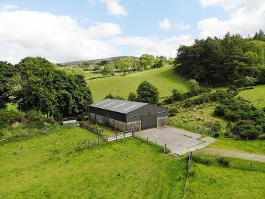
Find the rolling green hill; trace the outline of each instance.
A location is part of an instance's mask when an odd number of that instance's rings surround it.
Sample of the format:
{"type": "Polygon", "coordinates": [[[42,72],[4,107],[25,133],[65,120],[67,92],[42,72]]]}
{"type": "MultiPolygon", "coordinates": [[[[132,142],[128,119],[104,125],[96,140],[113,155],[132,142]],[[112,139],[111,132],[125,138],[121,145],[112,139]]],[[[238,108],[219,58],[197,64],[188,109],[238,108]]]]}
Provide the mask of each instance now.
{"type": "Polygon", "coordinates": [[[170,96],[172,89],[176,88],[182,91],[187,91],[186,84],[186,80],[182,77],[173,72],[171,66],[164,66],[166,67],[135,73],[129,74],[125,76],[117,76],[98,79],[92,80],[88,80],[88,84],[92,91],[94,98],[95,102],[102,100],[107,94],[118,95],[127,98],[130,91],[131,92],[135,92],[138,86],[141,82],[145,80],[149,81],[157,87],[160,93],[160,97],[170,96]]]}
{"type": "Polygon", "coordinates": [[[253,105],[259,108],[265,108],[265,85],[259,85],[261,86],[256,86],[254,89],[243,91],[239,94],[240,96],[245,98],[253,103],[253,105]]]}

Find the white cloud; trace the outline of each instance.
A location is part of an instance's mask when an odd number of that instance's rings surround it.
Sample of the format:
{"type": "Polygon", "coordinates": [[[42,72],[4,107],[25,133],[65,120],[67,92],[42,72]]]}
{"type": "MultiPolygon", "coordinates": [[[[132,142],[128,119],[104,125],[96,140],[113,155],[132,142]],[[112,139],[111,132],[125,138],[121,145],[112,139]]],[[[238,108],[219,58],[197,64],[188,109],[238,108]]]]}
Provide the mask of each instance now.
{"type": "Polygon", "coordinates": [[[194,39],[189,35],[179,35],[181,36],[177,36],[164,39],[160,39],[158,36],[146,37],[121,37],[110,41],[110,44],[114,46],[120,47],[121,46],[128,46],[133,47],[132,49],[134,54],[136,55],[140,55],[146,53],[155,55],[159,56],[161,55],[169,57],[175,57],[177,52],[178,47],[181,45],[191,45],[194,41],[194,39]]]}
{"type": "Polygon", "coordinates": [[[18,9],[18,7],[14,5],[4,4],[0,4],[0,10],[1,12],[6,11],[8,11],[18,9]]]}
{"type": "Polygon", "coordinates": [[[92,26],[88,28],[88,34],[92,37],[108,37],[118,35],[123,33],[121,32],[123,32],[121,28],[118,24],[112,23],[106,23],[98,22],[94,22],[95,25],[92,26]]]}
{"type": "Polygon", "coordinates": [[[162,39],[158,36],[144,37],[130,37],[122,35],[122,29],[118,24],[112,23],[94,22],[90,20],[91,25],[86,28],[82,27],[77,20],[69,16],[60,16],[45,12],[19,10],[17,11],[0,11],[0,60],[7,61],[14,63],[18,63],[23,58],[29,56],[41,56],[53,62],[66,62],[70,61],[94,59],[122,55],[139,55],[144,53],[148,53],[156,55],[162,55],[170,57],[175,57],[177,48],[182,44],[185,45],[193,44],[192,36],[184,35],[162,39]]]}
{"type": "Polygon", "coordinates": [[[238,33],[244,36],[252,35],[260,29],[264,30],[265,24],[265,0],[232,0],[234,1],[228,0],[200,0],[203,7],[216,6],[222,7],[230,14],[228,19],[209,18],[202,20],[198,23],[198,27],[201,33],[200,32],[201,37],[214,36],[218,36],[220,37],[225,35],[228,31],[233,34],[238,33]]]}
{"type": "Polygon", "coordinates": [[[107,8],[109,13],[112,15],[117,16],[123,16],[127,15],[127,11],[126,11],[125,7],[120,4],[120,0],[89,0],[87,1],[91,4],[93,4],[97,2],[104,4],[107,8]]]}
{"type": "Polygon", "coordinates": [[[191,28],[191,26],[183,23],[184,22],[175,23],[177,22],[171,22],[169,19],[165,18],[159,22],[159,26],[162,30],[166,31],[175,30],[186,30],[191,28]]]}
{"type": "Polygon", "coordinates": [[[116,24],[95,22],[95,24],[87,28],[82,28],[76,20],[68,16],[59,16],[48,13],[33,11],[10,11],[8,12],[0,12],[0,60],[4,60],[16,63],[22,58],[29,56],[41,56],[55,62],[60,62],[76,60],[91,59],[113,56],[117,54],[117,50],[104,42],[105,37],[115,36],[122,32],[121,28],[116,24]]]}

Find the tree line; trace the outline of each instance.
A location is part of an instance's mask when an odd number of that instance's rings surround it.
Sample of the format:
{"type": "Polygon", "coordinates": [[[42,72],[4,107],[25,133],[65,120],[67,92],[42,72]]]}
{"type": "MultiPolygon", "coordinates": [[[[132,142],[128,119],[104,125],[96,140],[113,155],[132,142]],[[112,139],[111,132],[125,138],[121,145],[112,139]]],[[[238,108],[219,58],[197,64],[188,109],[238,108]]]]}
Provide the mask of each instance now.
{"type": "Polygon", "coordinates": [[[174,63],[176,71],[177,71],[189,79],[194,79],[206,85],[232,85],[239,86],[247,84],[265,84],[265,34],[261,31],[252,38],[244,38],[237,34],[233,35],[227,33],[223,39],[209,37],[205,39],[196,40],[192,46],[181,46],[178,50],[177,57],[174,63]]]}
{"type": "Polygon", "coordinates": [[[8,103],[14,103],[18,105],[18,110],[26,112],[31,111],[35,111],[38,113],[45,114],[49,117],[52,117],[57,120],[67,117],[75,117],[80,118],[87,117],[88,106],[93,102],[92,94],[84,78],[84,76],[77,74],[70,75],[57,69],[55,65],[43,58],[37,57],[38,58],[28,57],[21,60],[18,64],[14,65],[6,62],[0,62],[0,109],[6,108],[8,103]]]}

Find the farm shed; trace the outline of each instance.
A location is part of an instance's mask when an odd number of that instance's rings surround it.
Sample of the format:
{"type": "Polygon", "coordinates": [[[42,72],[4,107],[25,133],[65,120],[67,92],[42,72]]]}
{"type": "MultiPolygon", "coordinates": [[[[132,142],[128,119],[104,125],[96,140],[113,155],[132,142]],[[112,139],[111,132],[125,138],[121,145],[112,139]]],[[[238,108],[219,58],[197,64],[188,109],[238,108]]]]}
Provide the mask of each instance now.
{"type": "Polygon", "coordinates": [[[112,127],[119,130],[124,131],[134,132],[139,131],[150,128],[157,128],[162,127],[167,125],[168,117],[168,109],[163,107],[158,106],[146,103],[134,102],[122,100],[111,99],[107,99],[100,102],[89,106],[89,118],[91,122],[101,124],[112,127]]]}

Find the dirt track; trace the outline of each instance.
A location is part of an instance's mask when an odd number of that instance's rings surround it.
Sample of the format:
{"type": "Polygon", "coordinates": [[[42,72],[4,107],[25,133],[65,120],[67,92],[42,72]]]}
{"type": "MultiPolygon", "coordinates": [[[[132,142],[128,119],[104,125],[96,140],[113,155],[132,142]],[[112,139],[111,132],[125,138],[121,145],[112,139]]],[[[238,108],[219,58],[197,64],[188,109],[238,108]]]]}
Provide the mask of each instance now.
{"type": "Polygon", "coordinates": [[[205,148],[195,153],[201,154],[205,154],[221,156],[235,158],[243,159],[253,161],[265,162],[265,155],[260,155],[247,153],[235,151],[221,149],[209,148],[205,148]]]}

